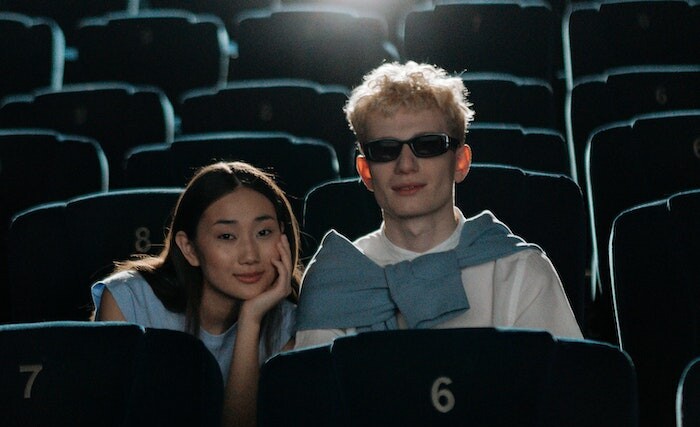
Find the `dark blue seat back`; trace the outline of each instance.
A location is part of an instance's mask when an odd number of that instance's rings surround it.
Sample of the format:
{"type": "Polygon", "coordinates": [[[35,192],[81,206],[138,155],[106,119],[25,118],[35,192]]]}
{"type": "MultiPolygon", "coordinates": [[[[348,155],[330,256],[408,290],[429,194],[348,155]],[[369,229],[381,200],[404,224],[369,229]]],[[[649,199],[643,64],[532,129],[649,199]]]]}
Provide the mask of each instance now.
{"type": "Polygon", "coordinates": [[[49,320],[87,320],[91,313],[90,285],[113,271],[115,261],[125,260],[134,255],[160,253],[170,216],[181,190],[177,189],[139,189],[95,194],[62,202],[38,206],[20,214],[15,218],[10,228],[8,243],[12,249],[9,253],[9,289],[12,318],[13,322],[49,320]]]}
{"type": "Polygon", "coordinates": [[[330,345],[280,353],[265,362],[260,372],[258,399],[258,426],[318,426],[330,427],[339,425],[339,417],[341,409],[340,395],[335,377],[330,345]]]}
{"type": "Polygon", "coordinates": [[[437,64],[450,72],[496,72],[507,73],[522,77],[532,77],[551,82],[559,65],[557,45],[558,18],[547,2],[539,1],[522,2],[518,1],[476,2],[464,1],[437,3],[426,8],[420,5],[406,15],[403,34],[405,58],[412,60],[437,64]]]}
{"type": "Polygon", "coordinates": [[[182,134],[192,134],[210,132],[246,131],[285,132],[300,137],[310,137],[322,139],[332,144],[338,157],[341,176],[355,176],[354,158],[355,148],[354,143],[355,139],[347,124],[343,110],[349,92],[346,87],[337,85],[323,85],[307,80],[285,79],[267,79],[230,82],[224,87],[212,90],[198,90],[187,93],[183,98],[180,109],[181,127],[182,134]]]}
{"type": "Polygon", "coordinates": [[[544,331],[501,328],[464,328],[456,329],[387,331],[363,333],[336,338],[332,344],[283,353],[267,361],[261,371],[258,418],[261,426],[285,425],[384,426],[428,425],[435,426],[476,425],[483,426],[596,427],[602,425],[637,427],[637,393],[634,369],[628,356],[614,346],[587,340],[556,339],[544,331]]]}
{"type": "Polygon", "coordinates": [[[76,33],[76,48],[78,56],[72,73],[65,75],[68,82],[122,81],[137,85],[149,85],[157,87],[166,93],[172,103],[176,105],[181,94],[194,88],[219,86],[227,81],[229,60],[228,53],[229,38],[221,19],[213,15],[198,15],[182,11],[143,10],[136,15],[117,13],[83,20],[76,33]]]}
{"type": "Polygon", "coordinates": [[[696,427],[700,426],[700,359],[696,358],[689,362],[680,379],[678,389],[676,411],[676,427],[696,427]]]}
{"type": "Polygon", "coordinates": [[[563,135],[558,131],[547,128],[531,128],[510,124],[486,123],[475,123],[470,126],[465,142],[471,147],[474,161],[480,163],[512,166],[527,170],[571,176],[571,169],[568,151],[563,135]]]}
{"type": "Polygon", "coordinates": [[[614,68],[635,65],[657,65],[661,64],[696,65],[700,62],[700,54],[696,48],[696,42],[700,37],[700,14],[697,3],[691,0],[639,0],[633,1],[619,0],[607,1],[573,2],[565,14],[562,27],[567,81],[571,88],[576,79],[583,76],[601,73],[614,68]]]}
{"type": "Polygon", "coordinates": [[[398,51],[390,42],[386,21],[381,17],[372,15],[368,16],[342,8],[324,8],[314,5],[310,7],[298,6],[288,6],[239,14],[237,22],[238,58],[232,62],[232,79],[291,78],[307,79],[325,84],[339,84],[351,87],[360,83],[363,75],[386,61],[399,60],[398,51]]]}
{"type": "Polygon", "coordinates": [[[301,206],[305,195],[313,187],[327,181],[332,181],[339,178],[337,158],[331,145],[324,141],[308,138],[295,137],[289,134],[276,132],[224,132],[181,136],[170,145],[143,146],[132,151],[128,157],[126,168],[127,185],[131,187],[158,186],[184,186],[197,168],[219,160],[232,161],[244,161],[274,174],[280,187],[285,191],[295,210],[301,219],[301,206]]]}
{"type": "Polygon", "coordinates": [[[0,366],[0,377],[4,383],[0,390],[0,407],[5,415],[4,425],[22,427],[54,425],[89,426],[97,424],[105,426],[138,426],[148,424],[216,426],[220,424],[223,390],[223,383],[218,365],[211,354],[199,340],[182,332],[148,329],[132,324],[118,323],[64,322],[1,325],[0,329],[0,352],[3,362],[0,366]]]}
{"type": "Polygon", "coordinates": [[[700,270],[696,261],[700,255],[700,184],[696,190],[679,193],[625,210],[614,221],[609,243],[611,282],[617,326],[622,347],[634,360],[639,379],[640,401],[640,417],[642,425],[673,425],[676,390],[683,370],[689,362],[700,354],[698,331],[700,324],[697,307],[700,303],[700,270]],[[657,314],[650,317],[649,308],[653,307],[657,314]]]}
{"type": "Polygon", "coordinates": [[[0,7],[0,31],[3,35],[0,41],[0,99],[7,95],[27,92],[44,87],[55,89],[60,88],[63,83],[63,79],[65,55],[65,41],[63,33],[59,27],[53,20],[5,12],[6,8],[0,7]]]}
{"type": "Polygon", "coordinates": [[[551,82],[542,79],[521,77],[512,74],[493,72],[465,72],[460,75],[469,93],[468,98],[477,114],[475,118],[475,123],[498,123],[517,124],[528,127],[559,129],[561,119],[558,115],[558,105],[551,82]]]}

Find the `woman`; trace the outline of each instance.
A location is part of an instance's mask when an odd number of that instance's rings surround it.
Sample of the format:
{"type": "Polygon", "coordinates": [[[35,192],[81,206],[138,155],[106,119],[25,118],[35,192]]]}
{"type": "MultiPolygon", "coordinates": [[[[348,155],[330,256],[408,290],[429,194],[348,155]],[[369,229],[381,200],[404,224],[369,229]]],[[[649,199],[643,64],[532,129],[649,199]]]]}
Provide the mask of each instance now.
{"type": "Polygon", "coordinates": [[[92,287],[93,300],[96,308],[95,319],[103,321],[113,320],[133,322],[147,327],[162,328],[186,331],[200,338],[218,361],[225,381],[223,425],[254,425],[259,368],[263,361],[281,350],[292,348],[296,301],[302,269],[299,259],[299,228],[288,200],[269,175],[245,163],[232,162],[212,164],[201,169],[192,179],[178,200],[163,250],[158,256],[120,263],[112,275],[92,287]]]}

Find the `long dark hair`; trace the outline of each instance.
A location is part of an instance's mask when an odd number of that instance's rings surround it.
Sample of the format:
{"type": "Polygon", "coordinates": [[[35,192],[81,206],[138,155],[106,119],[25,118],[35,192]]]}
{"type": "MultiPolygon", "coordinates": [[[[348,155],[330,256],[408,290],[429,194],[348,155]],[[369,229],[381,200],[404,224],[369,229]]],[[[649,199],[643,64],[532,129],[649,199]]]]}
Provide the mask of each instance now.
{"type": "MultiPolygon", "coordinates": [[[[205,210],[217,200],[241,187],[249,188],[265,196],[274,206],[278,220],[290,243],[293,267],[292,278],[292,294],[287,298],[296,304],[303,269],[299,257],[300,237],[299,226],[287,197],[275,182],[272,176],[246,163],[240,162],[220,162],[203,167],[197,171],[178,199],[166,237],[163,249],[159,255],[117,263],[115,271],[134,270],[139,272],[151,286],[155,294],[169,311],[185,314],[187,331],[197,337],[200,326],[200,311],[203,288],[203,279],[201,268],[192,266],[186,259],[175,241],[176,234],[182,230],[193,241],[196,237],[198,224],[205,210]]],[[[281,316],[279,306],[267,314],[262,322],[266,338],[266,350],[271,351],[273,331],[280,326],[281,316]]]]}

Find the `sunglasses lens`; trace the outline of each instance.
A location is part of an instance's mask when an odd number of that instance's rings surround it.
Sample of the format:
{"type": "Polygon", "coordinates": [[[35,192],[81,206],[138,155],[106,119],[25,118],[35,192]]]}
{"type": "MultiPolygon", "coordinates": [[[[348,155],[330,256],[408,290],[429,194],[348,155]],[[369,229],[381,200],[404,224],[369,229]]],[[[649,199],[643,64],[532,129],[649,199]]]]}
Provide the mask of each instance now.
{"type": "Polygon", "coordinates": [[[374,162],[389,162],[398,158],[402,150],[404,144],[408,144],[416,157],[425,158],[434,157],[445,153],[449,147],[449,140],[447,136],[442,134],[427,134],[419,136],[407,141],[402,141],[394,139],[384,139],[371,141],[363,144],[363,151],[367,159],[374,162]]]}
{"type": "Polygon", "coordinates": [[[442,135],[423,135],[413,139],[412,146],[414,154],[418,157],[433,157],[445,153],[447,149],[447,145],[445,139],[442,135]]]}
{"type": "Polygon", "coordinates": [[[364,148],[365,154],[370,161],[381,162],[386,162],[394,160],[399,156],[403,145],[401,141],[387,139],[383,140],[376,140],[365,144],[364,148]]]}

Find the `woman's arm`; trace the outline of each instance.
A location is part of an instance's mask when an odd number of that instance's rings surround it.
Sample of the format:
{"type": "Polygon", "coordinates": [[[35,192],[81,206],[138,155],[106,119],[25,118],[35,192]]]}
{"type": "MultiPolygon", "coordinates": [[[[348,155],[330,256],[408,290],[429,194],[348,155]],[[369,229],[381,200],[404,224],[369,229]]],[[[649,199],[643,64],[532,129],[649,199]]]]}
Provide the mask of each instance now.
{"type": "Polygon", "coordinates": [[[278,272],[278,277],[269,289],[254,298],[243,303],[239,314],[236,339],[234,345],[233,356],[224,394],[223,426],[256,426],[257,397],[259,374],[259,351],[261,324],[265,314],[278,304],[291,293],[291,253],[287,239],[284,234],[277,246],[280,253],[280,260],[272,260],[278,272]]]}
{"type": "Polygon", "coordinates": [[[238,327],[231,364],[225,390],[224,401],[223,426],[256,426],[257,385],[259,376],[259,355],[260,323],[253,320],[239,318],[238,327]]]}
{"type": "Polygon", "coordinates": [[[100,305],[97,309],[97,316],[96,320],[103,321],[126,321],[126,319],[119,307],[116,301],[109,290],[105,288],[102,294],[100,305]]]}

